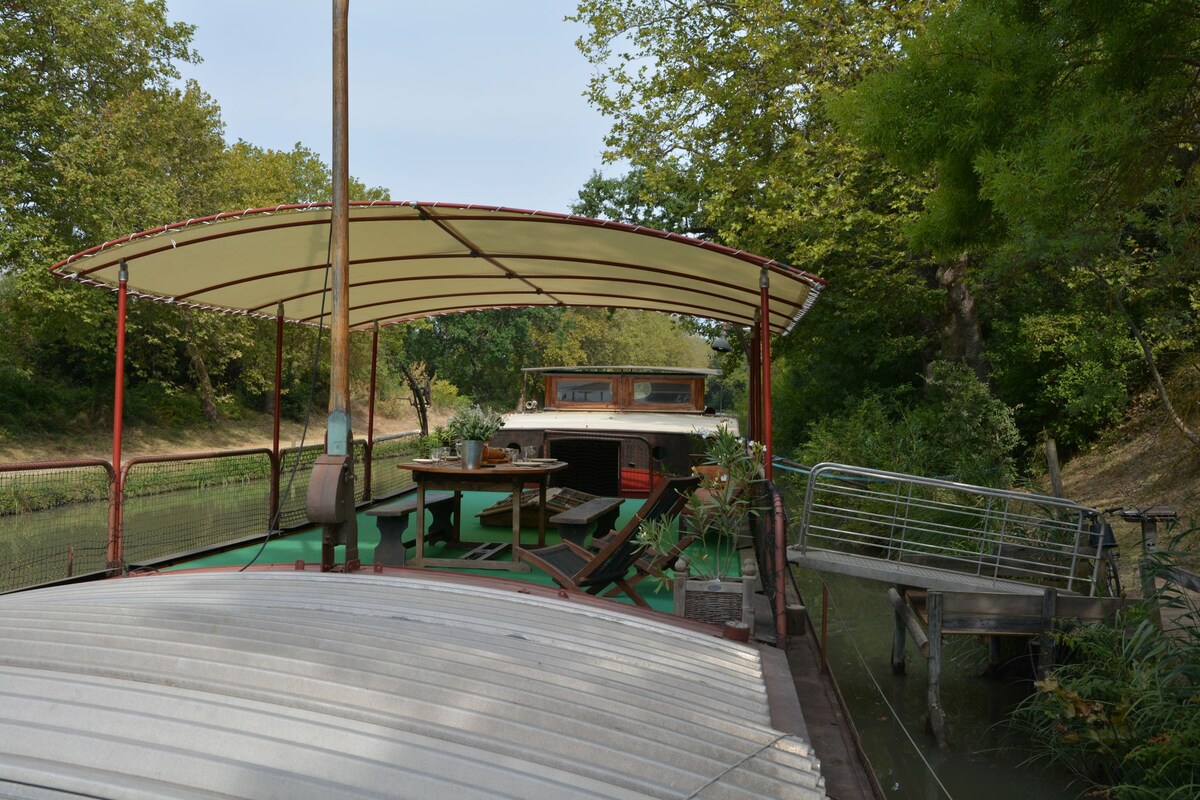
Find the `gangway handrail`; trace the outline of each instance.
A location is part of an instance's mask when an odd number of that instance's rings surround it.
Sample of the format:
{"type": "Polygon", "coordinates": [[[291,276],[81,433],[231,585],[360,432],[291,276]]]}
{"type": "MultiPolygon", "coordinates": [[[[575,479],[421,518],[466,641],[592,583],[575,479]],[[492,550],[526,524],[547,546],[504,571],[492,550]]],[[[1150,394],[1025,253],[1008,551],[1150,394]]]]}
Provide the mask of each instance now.
{"type": "Polygon", "coordinates": [[[854,559],[872,558],[884,563],[906,564],[1006,583],[1014,581],[1058,585],[1068,591],[1095,594],[1105,553],[1091,526],[1102,512],[1069,499],[824,461],[810,468],[800,519],[798,542],[789,549],[799,564],[812,552],[853,554],[854,559]],[[1091,567],[1090,575],[1078,573],[1082,562],[1091,567]]]}

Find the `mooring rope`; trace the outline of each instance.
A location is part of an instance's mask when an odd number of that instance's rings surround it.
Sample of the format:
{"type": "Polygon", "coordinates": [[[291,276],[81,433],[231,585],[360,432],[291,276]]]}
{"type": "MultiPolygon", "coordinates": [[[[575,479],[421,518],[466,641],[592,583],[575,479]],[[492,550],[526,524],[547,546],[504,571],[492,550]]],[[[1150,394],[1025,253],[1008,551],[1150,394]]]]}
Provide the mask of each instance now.
{"type": "Polygon", "coordinates": [[[782,733],[754,750],[746,754],[736,762],[730,765],[688,795],[684,800],[694,800],[705,790],[719,781],[725,776],[758,756],[765,751],[774,747],[781,741],[788,738],[791,734],[782,733]]]}
{"type": "MultiPolygon", "coordinates": [[[[889,701],[882,687],[875,677],[852,636],[846,636],[859,660],[883,702],[890,712],[894,721],[898,725],[937,785],[949,800],[954,800],[953,796],[940,779],[936,772],[907,728],[896,710],[889,701]]],[[[829,599],[839,622],[845,629],[849,628],[841,612],[836,599],[826,585],[826,595],[829,599]]]]}

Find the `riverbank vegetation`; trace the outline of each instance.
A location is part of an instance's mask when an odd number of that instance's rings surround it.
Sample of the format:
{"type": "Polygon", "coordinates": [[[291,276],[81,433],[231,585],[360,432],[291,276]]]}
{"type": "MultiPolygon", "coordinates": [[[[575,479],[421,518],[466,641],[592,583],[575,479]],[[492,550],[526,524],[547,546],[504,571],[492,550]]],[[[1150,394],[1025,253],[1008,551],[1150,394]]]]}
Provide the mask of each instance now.
{"type": "Polygon", "coordinates": [[[1008,726],[1019,748],[1074,775],[1086,788],[1086,795],[1121,800],[1180,800],[1200,796],[1200,630],[1200,614],[1195,601],[1168,583],[1159,597],[1121,613],[1115,625],[1080,627],[1061,633],[1060,646],[1068,657],[1044,679],[1035,683],[1035,690],[1015,712],[1008,726]],[[1172,614],[1165,627],[1154,618],[1163,606],[1172,614]]]}

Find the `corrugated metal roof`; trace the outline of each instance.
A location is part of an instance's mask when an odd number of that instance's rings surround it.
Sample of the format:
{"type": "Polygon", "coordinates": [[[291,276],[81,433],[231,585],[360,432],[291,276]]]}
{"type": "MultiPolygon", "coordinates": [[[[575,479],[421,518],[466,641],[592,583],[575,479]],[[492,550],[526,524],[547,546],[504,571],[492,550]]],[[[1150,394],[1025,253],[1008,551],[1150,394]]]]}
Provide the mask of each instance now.
{"type": "Polygon", "coordinates": [[[550,598],[415,577],[297,573],[180,574],[55,587],[0,598],[0,795],[41,797],[34,787],[98,797],[397,797],[823,798],[818,764],[806,742],[772,728],[758,649],[679,628],[664,621],[550,598]]]}

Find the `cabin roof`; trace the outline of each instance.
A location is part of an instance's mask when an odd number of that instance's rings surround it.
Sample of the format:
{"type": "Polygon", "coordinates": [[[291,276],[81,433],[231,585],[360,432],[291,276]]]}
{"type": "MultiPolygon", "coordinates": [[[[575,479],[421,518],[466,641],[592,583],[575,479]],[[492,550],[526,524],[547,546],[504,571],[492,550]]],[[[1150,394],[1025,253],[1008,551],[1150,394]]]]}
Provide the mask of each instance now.
{"type": "Polygon", "coordinates": [[[818,765],[807,742],[771,727],[764,651],[674,624],[667,618],[559,595],[524,594],[490,585],[408,576],[246,572],[160,575],[39,589],[0,597],[0,687],[0,796],[172,797],[233,796],[262,798],[391,797],[823,798],[818,765]]]}
{"type": "Polygon", "coordinates": [[[626,366],[558,366],[556,367],[537,367],[523,368],[521,372],[530,373],[540,373],[548,375],[567,374],[636,374],[707,377],[722,375],[721,371],[716,369],[680,367],[626,366]]]}
{"type": "MultiPolygon", "coordinates": [[[[816,300],[825,282],[788,264],[701,240],[641,227],[569,215],[488,206],[378,201],[351,204],[349,215],[349,323],[352,330],[451,313],[492,308],[573,306],[641,309],[701,317],[742,326],[751,325],[760,306],[760,275],[769,274],[769,328],[776,334],[788,333],[816,300]]],[[[117,287],[120,261],[128,263],[128,288],[132,294],[179,305],[273,318],[281,306],[286,321],[327,325],[333,311],[326,269],[330,254],[331,204],[319,203],[247,210],[183,221],[123,237],[75,254],[50,268],[58,276],[111,288],[117,287]]]]}

